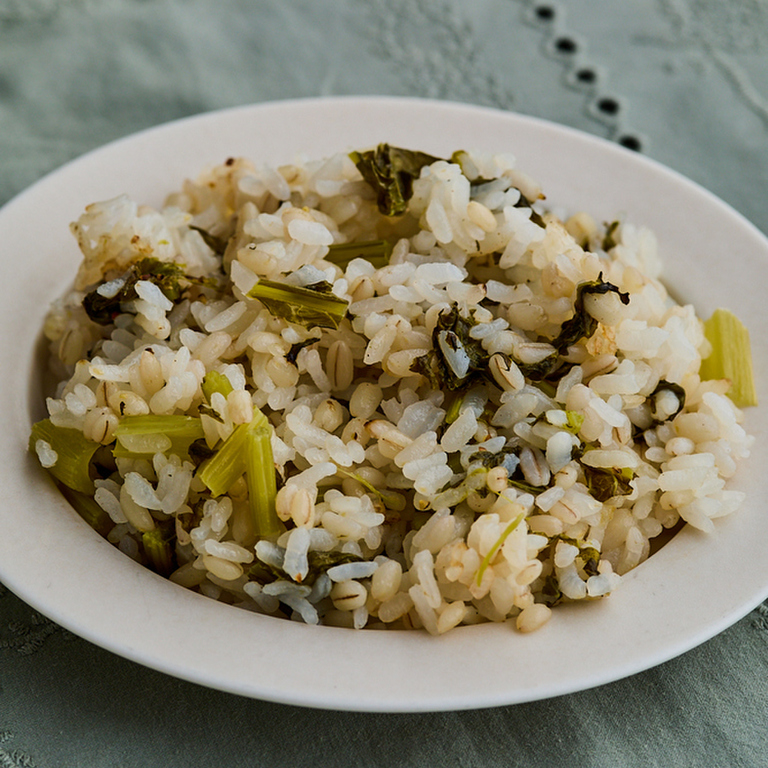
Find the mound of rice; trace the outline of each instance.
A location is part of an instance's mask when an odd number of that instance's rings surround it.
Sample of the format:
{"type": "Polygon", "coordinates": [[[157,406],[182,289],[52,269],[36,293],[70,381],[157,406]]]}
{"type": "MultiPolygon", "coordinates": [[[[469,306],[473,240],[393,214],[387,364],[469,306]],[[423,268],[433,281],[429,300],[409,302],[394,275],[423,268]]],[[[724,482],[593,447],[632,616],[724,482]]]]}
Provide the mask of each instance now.
{"type": "Polygon", "coordinates": [[[459,625],[512,620],[521,632],[540,628],[557,603],[605,596],[682,521],[709,533],[743,498],[724,486],[751,445],[724,381],[702,381],[697,373],[709,346],[693,307],[675,305],[659,280],[660,266],[653,234],[621,220],[600,226],[584,212],[563,221],[543,208],[541,190],[508,156],[458,152],[449,161],[420,155],[414,170],[391,173],[404,198],[394,213],[363,164],[419,155],[384,146],[369,154],[352,153],[278,168],[256,167],[246,159],[229,159],[170,195],[161,211],[143,207],[125,197],[92,204],[72,227],[85,257],[72,289],[52,307],[45,327],[59,384],[43,432],[33,432],[31,446],[79,511],[121,551],[191,590],[242,608],[310,623],[363,628],[421,628],[438,635],[459,625]],[[80,483],[68,479],[61,446],[76,434],[87,477],[80,483]],[[267,435],[260,448],[237,448],[235,440],[267,435]],[[155,415],[169,430],[142,429],[155,415]],[[211,481],[232,453],[225,480],[211,481]],[[192,431],[180,442],[174,428],[192,431]]]}

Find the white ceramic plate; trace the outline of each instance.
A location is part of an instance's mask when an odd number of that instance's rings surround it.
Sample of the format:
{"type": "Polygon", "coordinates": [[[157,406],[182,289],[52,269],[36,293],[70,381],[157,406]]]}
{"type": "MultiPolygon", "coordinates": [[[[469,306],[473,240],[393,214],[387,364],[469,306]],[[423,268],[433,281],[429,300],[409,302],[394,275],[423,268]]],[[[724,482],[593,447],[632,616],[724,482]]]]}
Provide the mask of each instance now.
{"type": "Polygon", "coordinates": [[[748,412],[749,430],[757,436],[753,454],[732,484],[748,493],[742,510],[718,522],[715,536],[686,529],[657,554],[630,574],[611,598],[587,605],[559,607],[542,631],[525,636],[504,625],[464,627],[437,639],[420,632],[376,632],[307,626],[234,609],[182,589],[133,563],[92,531],[63,500],[26,449],[30,423],[40,417],[38,337],[47,306],[72,279],[80,258],[67,226],[87,203],[127,192],[138,201],[156,205],[187,176],[236,154],[275,164],[293,160],[299,152],[311,158],[385,142],[444,155],[461,148],[514,152],[522,168],[542,182],[550,203],[589,211],[600,221],[620,213],[657,231],[666,265],[665,279],[680,299],[693,302],[704,317],[719,305],[735,309],[760,343],[765,328],[768,243],[756,229],[726,205],[686,179],[615,145],[545,122],[482,108],[402,99],[352,98],[273,103],[208,114],[155,128],[104,147],[58,170],[9,203],[0,213],[0,240],[6,272],[0,305],[6,335],[0,345],[1,431],[0,580],[29,604],[73,632],[116,653],[163,672],[226,691],[279,702],[338,709],[382,711],[423,711],[485,707],[540,699],[603,684],[656,665],[694,647],[731,625],[768,596],[768,538],[765,533],[768,450],[768,360],[764,343],[753,345],[761,406],[748,412]]]}

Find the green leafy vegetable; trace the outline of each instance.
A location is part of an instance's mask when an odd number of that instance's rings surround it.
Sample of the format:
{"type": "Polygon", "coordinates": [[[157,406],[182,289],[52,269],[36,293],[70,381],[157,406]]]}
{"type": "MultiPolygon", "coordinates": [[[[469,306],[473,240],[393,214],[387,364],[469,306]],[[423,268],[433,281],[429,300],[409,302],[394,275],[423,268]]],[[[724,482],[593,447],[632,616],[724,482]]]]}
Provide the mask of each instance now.
{"type": "MultiPolygon", "coordinates": [[[[599,574],[599,564],[601,557],[599,550],[592,546],[587,545],[586,542],[562,535],[558,535],[551,538],[548,547],[540,553],[539,557],[545,562],[553,557],[553,551],[559,541],[578,547],[579,551],[576,557],[581,561],[584,573],[588,577],[599,574]]],[[[553,571],[545,577],[540,593],[543,601],[547,606],[552,607],[564,601],[565,597],[560,589],[557,574],[553,571]]]]}
{"type": "Polygon", "coordinates": [[[214,497],[224,494],[244,473],[246,468],[245,459],[245,446],[247,435],[248,425],[240,425],[234,429],[231,434],[209,460],[202,465],[198,474],[199,479],[208,487],[214,497]]]}
{"type": "Polygon", "coordinates": [[[546,486],[535,486],[523,480],[512,478],[508,478],[508,484],[513,487],[524,492],[529,493],[535,496],[542,492],[542,489],[546,486]]]}
{"type": "Polygon", "coordinates": [[[287,354],[285,355],[285,359],[294,366],[296,365],[297,357],[301,350],[318,342],[320,338],[313,337],[293,344],[287,354]]]}
{"type": "Polygon", "coordinates": [[[365,259],[378,269],[386,266],[389,262],[393,248],[392,243],[383,239],[331,245],[325,260],[337,265],[342,269],[346,269],[350,262],[357,258],[365,259]]]}
{"type": "Polygon", "coordinates": [[[425,153],[394,147],[386,143],[378,145],[375,150],[353,152],[349,155],[365,180],[375,190],[379,211],[386,216],[394,216],[403,214],[412,195],[413,181],[418,178],[423,167],[430,165],[440,159],[425,153]]]}
{"type": "Polygon", "coordinates": [[[83,300],[83,306],[90,319],[101,325],[109,325],[122,310],[123,305],[138,298],[135,288],[137,281],[148,281],[154,283],[170,301],[177,301],[183,291],[179,281],[185,278],[183,267],[173,262],[166,262],[147,257],[132,265],[120,279],[123,283],[113,294],[106,296],[99,292],[101,285],[86,295],[83,300]]]}
{"type": "Polygon", "coordinates": [[[35,454],[38,441],[46,442],[57,455],[54,465],[46,468],[59,482],[71,489],[83,494],[94,494],[94,485],[90,475],[91,459],[101,445],[86,438],[80,430],[55,426],[50,419],[45,419],[33,425],[29,441],[29,450],[35,454]]]}
{"type": "Polygon", "coordinates": [[[684,388],[678,384],[666,381],[667,380],[661,380],[653,392],[650,396],[651,402],[659,393],[666,391],[670,391],[677,397],[679,405],[675,412],[670,415],[668,419],[672,419],[683,410],[686,400],[686,394],[684,388]]]}
{"type": "Polygon", "coordinates": [[[703,380],[726,379],[732,383],[727,394],[738,407],[747,407],[757,405],[757,396],[753,371],[749,331],[733,313],[728,310],[720,308],[704,323],[705,334],[712,346],[712,353],[702,361],[700,375],[703,380]]]}
{"type": "Polygon", "coordinates": [[[531,202],[521,192],[518,200],[513,207],[520,208],[527,208],[531,210],[531,214],[530,218],[531,222],[542,228],[546,228],[546,223],[543,218],[533,207],[531,202]]]}
{"type": "Polygon", "coordinates": [[[577,558],[582,561],[582,565],[587,576],[592,576],[598,574],[598,567],[601,556],[599,550],[580,539],[575,539],[561,534],[552,538],[553,548],[558,540],[571,545],[577,547],[579,551],[577,558]]]}
{"type": "Polygon", "coordinates": [[[309,551],[308,556],[309,568],[307,576],[302,582],[306,584],[310,578],[312,583],[322,573],[335,566],[355,562],[361,562],[363,558],[352,553],[333,551],[328,552],[318,551],[309,551]]]}
{"type": "Polygon", "coordinates": [[[598,568],[600,559],[600,553],[595,547],[582,547],[578,556],[582,561],[585,572],[587,576],[593,576],[598,574],[599,572],[598,568]]]}
{"type": "Polygon", "coordinates": [[[190,229],[198,232],[205,243],[213,252],[219,256],[223,256],[227,246],[228,241],[224,238],[218,237],[199,227],[195,226],[190,226],[190,229]]]}
{"type": "Polygon", "coordinates": [[[561,362],[561,358],[559,352],[554,352],[538,362],[525,364],[515,360],[518,367],[525,377],[532,381],[541,382],[555,372],[561,362]]]}
{"type": "Polygon", "coordinates": [[[585,310],[584,303],[585,296],[606,294],[610,292],[615,292],[623,304],[627,305],[630,300],[629,294],[620,291],[618,287],[602,280],[602,273],[596,281],[585,282],[580,284],[577,289],[577,297],[574,304],[574,316],[562,325],[560,335],[551,343],[562,355],[570,345],[576,344],[581,338],[590,338],[598,328],[598,322],[585,310]]]}
{"type": "Polygon", "coordinates": [[[557,577],[555,573],[551,573],[546,576],[540,592],[542,602],[550,608],[555,606],[563,602],[563,595],[560,589],[557,577]]]}
{"type": "Polygon", "coordinates": [[[565,411],[566,415],[567,423],[564,429],[575,435],[579,432],[585,419],[584,415],[575,411],[565,411]]]}
{"type": "Polygon", "coordinates": [[[470,463],[477,463],[483,466],[486,470],[502,465],[507,471],[507,483],[516,489],[535,496],[542,492],[545,486],[535,486],[525,480],[520,465],[518,453],[519,448],[513,447],[508,447],[496,453],[492,453],[484,450],[472,454],[469,459],[470,463]]]}
{"type": "MultiPolygon", "coordinates": [[[[336,551],[318,551],[310,550],[307,555],[308,563],[308,572],[301,582],[304,586],[312,586],[318,577],[332,567],[343,564],[363,561],[362,557],[351,553],[336,551]]],[[[277,580],[294,581],[282,568],[262,562],[257,562],[248,569],[248,577],[262,585],[277,580]]]]}
{"type": "Polygon", "coordinates": [[[450,309],[439,313],[432,335],[432,349],[427,354],[415,359],[410,369],[425,376],[434,388],[455,391],[487,375],[489,356],[479,340],[470,337],[470,330],[476,323],[461,316],[457,304],[450,309]]]}
{"type": "Polygon", "coordinates": [[[599,468],[583,465],[587,488],[589,492],[596,500],[604,502],[616,496],[622,496],[631,494],[633,490],[630,483],[635,474],[628,468],[599,468]]]}
{"type": "Polygon", "coordinates": [[[259,299],[273,315],[309,328],[315,327],[338,328],[347,313],[348,302],[331,293],[329,283],[318,283],[310,287],[300,287],[261,278],[247,294],[249,298],[259,299]]]}
{"type": "Polygon", "coordinates": [[[216,450],[209,448],[205,439],[198,439],[189,444],[188,454],[190,458],[194,463],[199,464],[205,460],[213,456],[216,450]]]}
{"type": "Polygon", "coordinates": [[[617,219],[605,225],[605,232],[602,243],[602,249],[607,252],[614,248],[618,243],[616,236],[620,223],[617,219]]]}

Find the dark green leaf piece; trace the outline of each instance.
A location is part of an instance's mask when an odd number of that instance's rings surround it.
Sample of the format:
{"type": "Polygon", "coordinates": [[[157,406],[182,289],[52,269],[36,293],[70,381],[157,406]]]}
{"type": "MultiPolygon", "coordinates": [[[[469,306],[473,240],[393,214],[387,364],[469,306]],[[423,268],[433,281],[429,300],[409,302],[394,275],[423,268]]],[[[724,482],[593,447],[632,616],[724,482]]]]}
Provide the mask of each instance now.
{"type": "Polygon", "coordinates": [[[314,583],[317,577],[332,567],[343,564],[362,561],[364,559],[355,554],[335,551],[328,552],[310,551],[308,554],[309,569],[306,577],[302,583],[314,583]]]}
{"type": "MultiPolygon", "coordinates": [[[[303,585],[312,586],[319,576],[333,566],[354,562],[358,562],[364,560],[360,556],[350,553],[335,551],[326,552],[318,551],[310,551],[307,556],[308,560],[308,569],[307,574],[301,582],[303,585]]],[[[269,583],[278,580],[294,581],[282,568],[259,561],[252,566],[248,572],[249,578],[262,584],[269,583]]]]}
{"type": "Polygon", "coordinates": [[[290,363],[295,366],[299,352],[306,347],[310,346],[318,342],[319,338],[313,337],[293,344],[288,352],[285,356],[285,359],[290,363]]]}
{"type": "Polygon", "coordinates": [[[471,337],[469,332],[475,323],[460,314],[458,307],[454,305],[451,309],[441,311],[432,334],[432,350],[425,355],[415,359],[410,369],[425,376],[433,388],[454,391],[462,388],[487,375],[488,362],[489,358],[480,341],[471,337]]]}
{"type": "Polygon", "coordinates": [[[686,394],[684,388],[678,384],[664,380],[660,380],[658,385],[650,396],[650,399],[653,405],[653,403],[655,396],[664,391],[671,391],[678,399],[679,405],[676,411],[668,417],[668,421],[674,419],[684,408],[686,400],[686,394]]]}
{"type": "Polygon", "coordinates": [[[394,147],[383,142],[374,150],[360,152],[354,151],[349,155],[365,180],[375,191],[379,210],[384,216],[395,216],[403,214],[412,195],[413,181],[418,178],[423,167],[430,165],[440,159],[425,153],[394,147]]]}
{"type": "Polygon", "coordinates": [[[551,608],[563,602],[563,595],[559,587],[558,579],[554,573],[550,573],[545,579],[540,592],[543,604],[551,608]]]}
{"type": "Polygon", "coordinates": [[[531,210],[530,221],[542,228],[546,228],[546,223],[541,215],[533,208],[532,204],[521,192],[519,200],[515,203],[513,207],[520,208],[527,208],[531,210]]]}
{"type": "Polygon", "coordinates": [[[561,363],[560,352],[554,352],[537,363],[526,364],[515,361],[518,367],[525,377],[533,381],[541,382],[555,372],[561,363]]]}
{"type": "Polygon", "coordinates": [[[173,302],[179,299],[183,290],[180,281],[185,278],[183,267],[173,262],[166,262],[147,257],[132,265],[122,277],[123,285],[113,296],[102,296],[96,288],[83,298],[83,306],[90,319],[101,325],[109,325],[122,310],[122,305],[138,298],[135,288],[137,281],[148,281],[157,285],[166,297],[173,302]]]}
{"type": "Polygon", "coordinates": [[[606,227],[605,232],[601,246],[604,251],[608,252],[618,244],[618,240],[615,238],[620,223],[617,219],[605,225],[606,227]]]}
{"type": "Polygon", "coordinates": [[[598,568],[600,559],[600,553],[595,547],[582,547],[578,556],[582,561],[585,572],[587,576],[593,576],[598,574],[599,572],[598,568]]]}
{"type": "Polygon", "coordinates": [[[630,483],[634,476],[631,470],[627,468],[598,468],[587,466],[583,466],[587,487],[592,496],[599,501],[604,502],[616,496],[623,496],[631,494],[633,490],[630,483]]]}
{"type": "Polygon", "coordinates": [[[195,464],[199,464],[203,461],[210,458],[214,455],[215,451],[214,449],[209,448],[205,439],[200,439],[192,442],[189,446],[188,452],[189,456],[195,464]]]}
{"type": "Polygon", "coordinates": [[[617,293],[621,301],[626,306],[631,299],[628,293],[621,292],[618,287],[602,280],[602,272],[596,281],[585,282],[580,284],[577,289],[577,296],[574,306],[574,316],[562,325],[560,334],[552,343],[559,353],[564,353],[568,347],[576,343],[583,338],[590,338],[598,328],[598,322],[584,309],[584,296],[592,294],[605,294],[611,292],[617,293]]]}
{"type": "Polygon", "coordinates": [[[224,238],[218,237],[199,227],[195,226],[190,226],[189,228],[194,231],[198,232],[205,243],[216,255],[223,256],[227,246],[228,241],[224,238]]]}

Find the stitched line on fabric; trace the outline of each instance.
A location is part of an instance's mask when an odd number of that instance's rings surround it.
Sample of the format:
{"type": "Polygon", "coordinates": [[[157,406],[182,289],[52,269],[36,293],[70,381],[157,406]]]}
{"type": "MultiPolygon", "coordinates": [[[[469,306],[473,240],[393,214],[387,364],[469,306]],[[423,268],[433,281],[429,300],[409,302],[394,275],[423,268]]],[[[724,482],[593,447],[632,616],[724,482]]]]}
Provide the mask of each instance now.
{"type": "Polygon", "coordinates": [[[624,120],[629,108],[627,100],[605,91],[602,84],[608,79],[604,69],[591,62],[587,54],[588,47],[585,40],[568,29],[565,23],[566,14],[563,5],[555,0],[512,0],[524,6],[523,18],[526,23],[542,32],[544,36],[542,47],[544,54],[558,61],[563,66],[563,83],[569,88],[582,92],[585,96],[584,113],[591,119],[601,124],[608,129],[608,138],[632,150],[640,151],[648,147],[648,139],[630,128],[624,120]]]}
{"type": "MultiPolygon", "coordinates": [[[[481,48],[471,25],[463,19],[452,4],[444,2],[423,3],[418,0],[374,0],[367,10],[376,31],[371,37],[371,49],[376,55],[397,67],[398,73],[412,93],[432,98],[461,98],[505,109],[513,104],[513,94],[503,88],[493,74],[482,74],[475,65],[481,48]],[[408,41],[408,31],[414,27],[431,30],[430,41],[438,44],[437,49],[426,50],[424,45],[408,41]]],[[[648,141],[625,126],[626,101],[602,91],[600,84],[604,77],[603,73],[585,59],[586,44],[565,30],[563,26],[564,11],[560,3],[541,0],[513,0],[522,5],[523,21],[543,33],[542,49],[544,54],[554,58],[564,66],[563,84],[585,94],[584,112],[587,116],[607,129],[609,138],[633,150],[641,150],[648,141]]]]}

